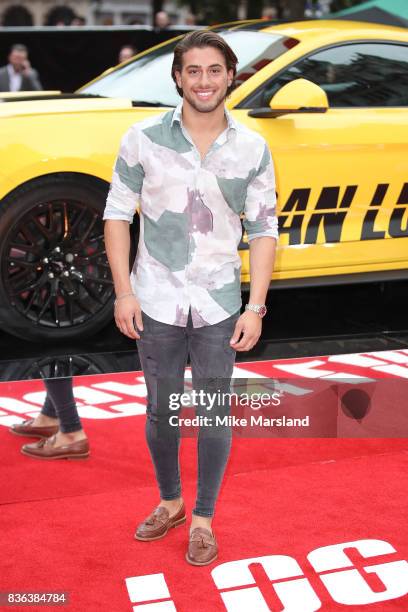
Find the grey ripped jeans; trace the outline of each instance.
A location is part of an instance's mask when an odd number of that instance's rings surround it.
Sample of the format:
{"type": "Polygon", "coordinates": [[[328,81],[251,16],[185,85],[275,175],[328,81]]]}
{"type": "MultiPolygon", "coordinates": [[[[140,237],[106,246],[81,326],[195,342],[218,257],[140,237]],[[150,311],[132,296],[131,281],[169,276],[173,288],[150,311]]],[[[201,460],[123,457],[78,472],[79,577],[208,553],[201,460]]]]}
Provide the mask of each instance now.
{"type": "MultiPolygon", "coordinates": [[[[169,417],[179,413],[169,408],[169,393],[184,393],[184,373],[188,355],[190,355],[193,388],[209,392],[224,391],[228,392],[235,359],[235,352],[229,344],[235,325],[240,313],[238,312],[225,320],[217,324],[194,328],[189,314],[187,327],[180,327],[159,322],[142,313],[144,329],[137,344],[147,389],[146,437],[153,463],[161,497],[165,500],[175,499],[181,496],[179,457],[180,431],[178,426],[169,426],[169,417]],[[163,402],[163,380],[165,390],[163,402]]],[[[198,436],[198,476],[196,504],[193,513],[199,516],[211,517],[214,513],[214,509],[231,448],[231,428],[225,424],[214,427],[200,426],[198,436]]],[[[229,414],[230,406],[222,403],[212,409],[211,416],[229,414]]],[[[209,414],[204,407],[198,407],[195,414],[209,414]]]]}

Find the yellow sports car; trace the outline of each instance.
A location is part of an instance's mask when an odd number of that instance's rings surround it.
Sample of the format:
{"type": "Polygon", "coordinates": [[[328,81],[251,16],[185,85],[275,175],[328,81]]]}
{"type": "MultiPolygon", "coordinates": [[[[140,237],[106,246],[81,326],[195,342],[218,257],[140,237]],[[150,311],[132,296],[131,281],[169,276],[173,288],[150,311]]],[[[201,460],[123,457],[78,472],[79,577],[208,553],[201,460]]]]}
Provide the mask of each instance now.
{"type": "MultiPolygon", "coordinates": [[[[260,21],[235,23],[218,28],[239,57],[237,86],[226,103],[236,118],[268,139],[276,167],[280,238],[272,286],[297,286],[407,277],[408,251],[408,33],[405,29],[334,20],[276,24],[260,21]]],[[[30,340],[59,340],[94,333],[112,318],[113,287],[104,248],[101,216],[121,136],[131,124],[176,105],[180,101],[169,71],[177,38],[140,54],[127,63],[110,70],[74,94],[40,96],[33,100],[5,98],[0,106],[1,137],[0,146],[0,325],[11,333],[30,340]]],[[[241,246],[243,283],[249,282],[247,245],[244,236],[241,246]]]]}

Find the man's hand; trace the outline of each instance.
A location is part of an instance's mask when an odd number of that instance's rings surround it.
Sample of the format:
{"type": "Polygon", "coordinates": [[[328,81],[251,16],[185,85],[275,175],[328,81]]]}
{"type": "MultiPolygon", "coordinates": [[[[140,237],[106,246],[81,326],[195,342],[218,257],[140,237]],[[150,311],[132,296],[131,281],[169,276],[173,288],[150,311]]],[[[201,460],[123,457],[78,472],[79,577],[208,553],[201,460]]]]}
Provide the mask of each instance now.
{"type": "Polygon", "coordinates": [[[236,323],[234,333],[231,339],[230,344],[233,349],[237,351],[247,351],[253,348],[258,341],[262,330],[262,319],[254,312],[248,310],[241,315],[236,323]],[[243,334],[241,338],[239,337],[243,334]]]}
{"type": "Polygon", "coordinates": [[[140,339],[139,331],[143,331],[142,317],[140,305],[135,296],[129,295],[118,300],[115,305],[114,315],[116,324],[119,330],[125,335],[132,339],[140,339]]]}
{"type": "Polygon", "coordinates": [[[22,74],[25,76],[30,76],[32,71],[31,65],[28,59],[24,61],[22,68],[22,74]]]}

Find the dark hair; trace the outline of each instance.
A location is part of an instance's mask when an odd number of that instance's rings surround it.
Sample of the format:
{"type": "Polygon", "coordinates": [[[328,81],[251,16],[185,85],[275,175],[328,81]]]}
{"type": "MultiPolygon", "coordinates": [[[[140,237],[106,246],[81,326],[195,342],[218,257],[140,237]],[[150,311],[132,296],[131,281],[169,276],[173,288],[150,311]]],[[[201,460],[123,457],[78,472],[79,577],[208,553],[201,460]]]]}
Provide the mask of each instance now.
{"type": "Polygon", "coordinates": [[[213,47],[221,52],[225,59],[227,70],[233,70],[233,80],[231,84],[227,89],[226,95],[228,96],[234,88],[235,84],[234,81],[236,74],[236,68],[238,60],[234,52],[224,39],[218,34],[214,32],[206,30],[195,30],[185,35],[177,44],[174,50],[173,62],[171,72],[172,77],[176,85],[177,91],[181,97],[183,94],[182,89],[178,87],[175,72],[182,72],[182,60],[184,53],[194,48],[213,47]]]}
{"type": "Polygon", "coordinates": [[[24,52],[28,54],[28,49],[25,45],[21,44],[13,44],[10,49],[9,53],[11,53],[14,51],[24,52]]]}

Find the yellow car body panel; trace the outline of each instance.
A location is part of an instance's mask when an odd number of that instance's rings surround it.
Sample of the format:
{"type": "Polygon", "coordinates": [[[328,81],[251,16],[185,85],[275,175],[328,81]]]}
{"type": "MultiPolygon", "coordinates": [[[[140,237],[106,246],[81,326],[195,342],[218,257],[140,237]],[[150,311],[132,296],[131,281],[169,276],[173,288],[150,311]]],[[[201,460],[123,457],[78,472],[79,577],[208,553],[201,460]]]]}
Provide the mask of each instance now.
{"type": "MultiPolygon", "coordinates": [[[[40,108],[36,109],[36,102],[19,102],[6,104],[6,108],[0,106],[0,122],[5,115],[8,119],[2,131],[2,137],[0,143],[0,158],[7,159],[7,163],[0,166],[0,200],[19,186],[37,177],[59,172],[75,172],[96,177],[107,182],[111,181],[113,165],[121,136],[136,119],[134,110],[128,100],[106,99],[87,100],[60,100],[57,109],[54,101],[39,102],[40,108]],[[17,130],[24,135],[24,142],[18,142],[15,137],[17,130]],[[54,135],[59,137],[44,137],[44,134],[54,135]]],[[[141,120],[159,112],[158,110],[144,109],[137,113],[137,119],[141,120]]]]}
{"type": "MultiPolygon", "coordinates": [[[[408,206],[398,203],[408,176],[408,159],[407,150],[408,136],[407,111],[403,109],[382,110],[362,109],[330,109],[327,113],[320,115],[289,115],[272,119],[251,119],[245,110],[236,111],[239,119],[265,136],[270,143],[277,173],[278,210],[281,219],[285,216],[281,229],[274,279],[383,270],[408,268],[408,237],[390,241],[390,222],[401,214],[401,232],[407,234],[408,206]],[[324,213],[329,220],[329,215],[337,215],[340,228],[335,241],[327,239],[323,227],[324,217],[317,231],[313,231],[313,223],[324,213]],[[301,190],[296,207],[288,203],[296,188],[301,190]],[[328,206],[316,208],[318,201],[323,202],[325,194],[329,199],[328,206]],[[370,206],[377,192],[382,204],[370,206]],[[301,220],[300,226],[295,225],[297,220],[301,220]],[[290,245],[290,235],[295,237],[290,245]],[[336,209],[329,207],[336,202],[336,209]],[[346,200],[342,209],[341,200],[346,200]],[[349,206],[344,205],[351,199],[349,206]]],[[[248,281],[248,254],[243,259],[243,273],[248,281]]]]}
{"type": "MultiPolygon", "coordinates": [[[[273,279],[278,280],[393,270],[406,270],[408,266],[408,200],[397,204],[408,178],[408,108],[331,108],[324,114],[286,115],[272,119],[257,119],[249,117],[247,110],[233,110],[236,118],[264,136],[269,144],[275,163],[278,199],[278,211],[282,218],[282,211],[295,185],[310,190],[305,212],[292,211],[284,225],[289,225],[301,217],[300,238],[290,246],[288,234],[281,230],[273,279]],[[328,190],[334,186],[339,188],[339,202],[348,188],[357,187],[342,224],[339,242],[328,242],[321,225],[312,243],[307,241],[307,233],[314,215],[321,213],[333,213],[332,209],[315,209],[316,202],[324,189],[328,190]],[[388,185],[380,205],[370,207],[372,215],[367,219],[368,207],[380,185],[388,185]],[[393,215],[405,236],[392,241],[389,229],[393,215]],[[368,239],[374,232],[376,239],[368,239]]],[[[233,92],[227,104],[232,109],[280,70],[311,52],[329,45],[350,41],[386,40],[383,33],[388,32],[390,41],[408,43],[408,34],[405,29],[368,24],[337,21],[313,21],[270,27],[270,31],[301,39],[301,44],[295,46],[249,79],[233,92]]],[[[249,282],[249,253],[242,254],[242,280],[249,282]]]]}
{"type": "MultiPolygon", "coordinates": [[[[259,86],[287,66],[314,50],[345,41],[387,40],[408,43],[408,33],[401,28],[385,27],[341,21],[312,21],[266,27],[261,31],[276,33],[301,41],[253,75],[232,93],[226,103],[236,119],[263,135],[269,143],[275,162],[279,213],[284,220],[279,243],[273,279],[280,280],[403,269],[408,266],[408,236],[392,240],[390,225],[392,215],[398,217],[402,234],[407,225],[407,207],[397,203],[408,175],[408,108],[331,108],[324,114],[294,114],[268,119],[250,117],[247,109],[234,108],[259,86]],[[328,239],[324,226],[324,216],[317,230],[312,228],[318,214],[337,214],[340,227],[335,240],[328,239]],[[379,198],[377,185],[387,185],[380,205],[369,204],[379,198]],[[300,199],[296,204],[289,202],[295,191],[300,199]],[[329,203],[329,208],[321,207],[325,197],[329,203]],[[374,214],[367,221],[367,211],[374,214]]],[[[92,176],[109,183],[120,139],[128,127],[135,122],[165,111],[165,108],[134,108],[128,99],[101,99],[17,101],[0,104],[1,133],[0,150],[0,200],[30,180],[53,173],[72,172],[92,176]]],[[[248,250],[242,250],[242,281],[249,281],[248,250]]]]}

